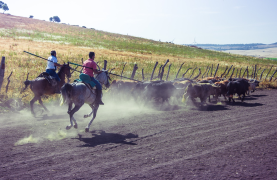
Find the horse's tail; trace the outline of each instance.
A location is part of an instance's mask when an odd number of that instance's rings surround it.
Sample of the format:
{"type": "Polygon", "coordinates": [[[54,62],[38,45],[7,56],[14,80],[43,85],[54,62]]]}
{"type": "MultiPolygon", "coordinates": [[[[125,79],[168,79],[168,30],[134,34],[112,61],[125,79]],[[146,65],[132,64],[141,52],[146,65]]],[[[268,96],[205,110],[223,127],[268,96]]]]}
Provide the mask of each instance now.
{"type": "Polygon", "coordinates": [[[28,80],[26,80],[25,82],[24,80],[25,87],[26,88],[22,89],[20,93],[23,93],[28,87],[30,85],[32,81],[28,80]]]}
{"type": "Polygon", "coordinates": [[[64,102],[69,103],[69,99],[70,99],[73,86],[71,84],[67,83],[66,83],[62,86],[61,91],[60,104],[61,106],[64,102]]]}

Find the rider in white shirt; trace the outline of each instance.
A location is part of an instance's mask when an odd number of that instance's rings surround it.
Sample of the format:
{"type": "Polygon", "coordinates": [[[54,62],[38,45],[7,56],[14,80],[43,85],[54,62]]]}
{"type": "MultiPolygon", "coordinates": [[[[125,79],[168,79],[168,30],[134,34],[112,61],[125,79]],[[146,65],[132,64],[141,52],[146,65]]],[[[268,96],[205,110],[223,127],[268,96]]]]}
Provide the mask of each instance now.
{"type": "MultiPolygon", "coordinates": [[[[48,59],[47,63],[46,72],[50,75],[54,77],[55,77],[55,78],[57,82],[61,81],[57,73],[56,72],[56,66],[60,66],[59,67],[63,65],[58,64],[58,62],[56,56],[56,51],[52,50],[54,51],[51,51],[51,55],[48,59]]],[[[55,88],[55,93],[60,93],[59,87],[58,86],[58,82],[55,88]]]]}

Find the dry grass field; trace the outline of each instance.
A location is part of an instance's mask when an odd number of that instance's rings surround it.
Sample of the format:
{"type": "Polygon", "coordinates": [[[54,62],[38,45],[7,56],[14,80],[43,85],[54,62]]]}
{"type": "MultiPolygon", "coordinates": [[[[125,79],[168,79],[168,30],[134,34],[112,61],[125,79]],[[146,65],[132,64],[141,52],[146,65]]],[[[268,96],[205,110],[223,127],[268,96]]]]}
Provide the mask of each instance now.
{"type": "MultiPolygon", "coordinates": [[[[104,59],[108,61],[108,68],[114,68],[113,73],[120,74],[125,63],[127,63],[123,75],[130,77],[134,64],[137,64],[139,68],[134,79],[142,80],[142,69],[144,69],[146,79],[150,77],[154,65],[156,61],[160,63],[155,73],[157,74],[159,70],[159,66],[169,59],[172,64],[170,72],[170,80],[174,79],[177,72],[181,64],[184,63],[183,67],[180,72],[179,77],[190,67],[191,68],[186,75],[190,75],[195,67],[201,68],[202,74],[206,69],[206,67],[213,65],[214,71],[216,65],[219,64],[218,75],[224,71],[226,66],[230,67],[232,65],[236,69],[249,67],[250,74],[254,65],[262,69],[267,69],[264,74],[266,76],[266,71],[277,64],[275,61],[267,60],[262,60],[258,58],[250,57],[200,49],[168,43],[154,41],[146,39],[124,35],[116,34],[64,24],[61,24],[39,20],[4,14],[0,14],[0,56],[6,56],[6,66],[5,79],[0,93],[4,94],[7,78],[13,71],[9,88],[6,98],[27,96],[23,100],[27,102],[32,98],[29,94],[30,90],[23,94],[19,94],[28,73],[29,73],[29,79],[34,79],[37,75],[45,70],[46,62],[36,57],[27,54],[23,52],[24,50],[46,58],[49,56],[51,50],[56,50],[58,59],[60,63],[68,61],[81,64],[82,60],[86,60],[90,51],[96,52],[96,59],[102,67],[104,59]]],[[[265,83],[267,87],[275,87],[275,82],[273,83],[265,83]]],[[[74,73],[72,79],[76,79],[78,74],[74,73]]],[[[274,72],[272,70],[269,76],[274,72]]]]}

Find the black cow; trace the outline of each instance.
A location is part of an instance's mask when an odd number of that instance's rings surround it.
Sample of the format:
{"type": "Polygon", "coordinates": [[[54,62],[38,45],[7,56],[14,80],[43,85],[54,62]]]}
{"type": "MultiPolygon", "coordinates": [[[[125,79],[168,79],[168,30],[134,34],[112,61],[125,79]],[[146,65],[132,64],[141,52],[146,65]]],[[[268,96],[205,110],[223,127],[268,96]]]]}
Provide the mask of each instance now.
{"type": "Polygon", "coordinates": [[[146,102],[151,100],[153,99],[157,100],[162,99],[162,102],[166,101],[169,105],[168,99],[169,101],[169,98],[174,96],[176,91],[176,87],[173,84],[173,82],[169,82],[169,81],[167,82],[151,83],[146,86],[143,92],[143,98],[145,98],[146,102]]]}
{"type": "Polygon", "coordinates": [[[165,82],[163,81],[147,81],[145,82],[140,82],[135,85],[131,91],[131,93],[133,97],[136,100],[141,99],[144,97],[142,96],[145,89],[149,84],[160,83],[165,82]]]}
{"type": "Polygon", "coordinates": [[[238,79],[235,81],[230,81],[227,85],[227,96],[229,96],[229,103],[232,99],[233,102],[235,102],[233,98],[233,95],[237,93],[242,102],[243,102],[245,95],[249,88],[249,82],[245,79],[238,79]],[[243,97],[242,98],[239,96],[243,95],[243,97]]]}

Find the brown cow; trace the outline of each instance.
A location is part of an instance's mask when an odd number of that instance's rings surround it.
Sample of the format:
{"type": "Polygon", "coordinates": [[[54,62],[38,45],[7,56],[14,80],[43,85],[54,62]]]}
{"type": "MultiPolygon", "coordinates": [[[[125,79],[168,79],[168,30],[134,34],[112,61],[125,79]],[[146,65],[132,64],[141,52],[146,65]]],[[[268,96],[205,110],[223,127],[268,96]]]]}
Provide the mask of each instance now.
{"type": "Polygon", "coordinates": [[[201,106],[204,103],[206,103],[206,99],[211,95],[215,95],[217,99],[217,95],[218,93],[219,87],[212,85],[208,83],[192,83],[187,87],[183,96],[183,97],[182,101],[185,102],[185,100],[189,97],[193,102],[195,105],[195,98],[199,97],[201,102],[201,106]]]}
{"type": "Polygon", "coordinates": [[[220,94],[218,95],[223,95],[225,99],[226,100],[227,100],[226,96],[227,92],[227,85],[229,82],[229,80],[225,80],[223,81],[215,82],[215,85],[219,87],[220,87],[220,94]]]}

